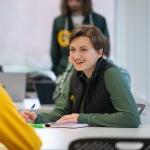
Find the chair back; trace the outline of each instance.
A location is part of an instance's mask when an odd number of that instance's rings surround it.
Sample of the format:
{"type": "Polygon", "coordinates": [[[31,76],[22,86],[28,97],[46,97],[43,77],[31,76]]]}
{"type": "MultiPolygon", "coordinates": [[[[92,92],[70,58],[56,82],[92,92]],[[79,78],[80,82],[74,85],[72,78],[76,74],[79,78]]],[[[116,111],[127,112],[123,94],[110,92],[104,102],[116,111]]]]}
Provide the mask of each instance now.
{"type": "Polygon", "coordinates": [[[0,72],[3,72],[3,68],[1,64],[0,67],[0,72]]]}
{"type": "Polygon", "coordinates": [[[69,150],[150,150],[150,139],[141,139],[125,138],[86,138],[82,139],[78,139],[72,142],[71,143],[69,146],[69,150]]]}
{"type": "Polygon", "coordinates": [[[139,103],[137,103],[137,107],[139,111],[139,114],[141,114],[145,108],[145,104],[139,103]]]}

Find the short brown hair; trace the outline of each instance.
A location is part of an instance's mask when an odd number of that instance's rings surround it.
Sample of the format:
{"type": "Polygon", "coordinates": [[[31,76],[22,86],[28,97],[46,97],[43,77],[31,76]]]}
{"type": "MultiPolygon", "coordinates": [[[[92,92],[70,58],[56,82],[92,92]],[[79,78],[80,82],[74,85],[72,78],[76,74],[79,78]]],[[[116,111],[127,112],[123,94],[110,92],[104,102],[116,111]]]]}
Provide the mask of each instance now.
{"type": "Polygon", "coordinates": [[[96,50],[100,50],[100,49],[104,50],[106,46],[106,39],[102,32],[96,27],[93,25],[80,25],[76,27],[72,32],[70,36],[69,43],[70,44],[74,39],[82,36],[87,37],[89,38],[93,46],[96,50]]]}
{"type": "MultiPolygon", "coordinates": [[[[91,0],[79,0],[81,1],[81,5],[82,13],[84,16],[89,14],[90,12],[91,14],[92,8],[92,4],[91,0]]],[[[71,14],[70,10],[67,3],[67,0],[62,0],[61,5],[61,11],[62,15],[67,16],[71,14]]]]}

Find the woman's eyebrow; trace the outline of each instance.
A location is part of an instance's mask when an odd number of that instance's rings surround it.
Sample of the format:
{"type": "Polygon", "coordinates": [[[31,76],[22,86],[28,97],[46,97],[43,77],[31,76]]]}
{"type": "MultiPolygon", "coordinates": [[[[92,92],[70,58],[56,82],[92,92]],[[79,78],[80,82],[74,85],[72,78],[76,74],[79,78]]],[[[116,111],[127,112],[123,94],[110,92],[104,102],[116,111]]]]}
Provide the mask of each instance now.
{"type": "MultiPolygon", "coordinates": [[[[87,48],[87,46],[85,45],[83,45],[78,48],[87,48]]],[[[76,48],[73,46],[69,46],[69,48],[76,48]]]]}
{"type": "Polygon", "coordinates": [[[87,46],[85,45],[81,46],[79,47],[81,48],[87,48],[87,46]]]}

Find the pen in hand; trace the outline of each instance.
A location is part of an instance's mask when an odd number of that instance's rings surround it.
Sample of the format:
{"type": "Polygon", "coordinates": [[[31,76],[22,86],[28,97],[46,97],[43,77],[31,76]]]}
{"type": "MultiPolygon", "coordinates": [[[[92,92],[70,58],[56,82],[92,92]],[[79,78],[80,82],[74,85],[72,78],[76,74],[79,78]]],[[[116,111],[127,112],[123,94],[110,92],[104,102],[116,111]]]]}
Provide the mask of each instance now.
{"type": "Polygon", "coordinates": [[[35,104],[33,104],[30,109],[31,110],[33,110],[35,106],[35,104]]]}
{"type": "Polygon", "coordinates": [[[35,106],[35,104],[33,104],[30,108],[30,110],[28,111],[26,111],[27,118],[26,119],[28,123],[33,123],[35,120],[37,116],[36,114],[33,110],[35,106]]]}

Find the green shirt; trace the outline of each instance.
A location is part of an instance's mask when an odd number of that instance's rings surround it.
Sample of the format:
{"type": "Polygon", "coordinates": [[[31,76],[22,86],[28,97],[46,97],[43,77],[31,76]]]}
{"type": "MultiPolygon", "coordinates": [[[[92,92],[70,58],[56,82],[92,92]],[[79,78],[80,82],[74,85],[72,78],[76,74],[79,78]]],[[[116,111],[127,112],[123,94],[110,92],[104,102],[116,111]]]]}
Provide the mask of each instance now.
{"type": "MultiPolygon", "coordinates": [[[[109,93],[111,97],[112,103],[114,107],[117,111],[116,113],[106,114],[108,113],[103,114],[97,113],[98,114],[93,113],[87,114],[81,113],[79,116],[78,122],[81,123],[86,123],[91,124],[96,126],[117,127],[138,127],[139,123],[140,123],[140,119],[136,104],[133,96],[127,83],[127,81],[125,77],[121,74],[119,69],[117,68],[110,68],[105,71],[104,76],[105,83],[107,90],[109,93]]],[[[70,83],[68,78],[66,86],[64,87],[64,91],[59,97],[57,101],[55,109],[52,112],[48,113],[44,113],[38,114],[38,116],[36,120],[37,123],[44,122],[48,122],[55,121],[64,115],[68,114],[69,107],[68,96],[70,83]]]]}

